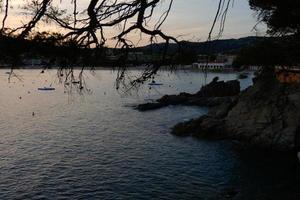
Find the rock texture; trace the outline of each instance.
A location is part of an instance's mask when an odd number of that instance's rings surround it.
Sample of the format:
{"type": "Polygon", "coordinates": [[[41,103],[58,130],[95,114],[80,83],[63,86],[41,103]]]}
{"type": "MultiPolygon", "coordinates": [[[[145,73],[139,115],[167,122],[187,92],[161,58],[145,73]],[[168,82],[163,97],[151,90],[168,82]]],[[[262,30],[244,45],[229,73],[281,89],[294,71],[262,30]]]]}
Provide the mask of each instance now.
{"type": "Polygon", "coordinates": [[[240,90],[240,85],[239,81],[235,80],[225,82],[223,81],[218,81],[218,77],[215,77],[212,82],[202,87],[200,91],[196,94],[197,96],[206,97],[220,97],[233,96],[239,94],[240,90]]]}
{"type": "Polygon", "coordinates": [[[159,99],[154,103],[139,104],[136,108],[141,111],[145,111],[157,109],[170,105],[185,105],[202,106],[206,106],[211,107],[218,106],[225,103],[226,104],[233,101],[232,96],[238,95],[240,91],[240,86],[239,81],[235,80],[226,82],[222,81],[218,81],[217,76],[212,82],[205,86],[201,88],[201,89],[197,94],[181,93],[178,95],[166,95],[159,99]]]}
{"type": "Polygon", "coordinates": [[[255,83],[254,86],[241,93],[238,103],[234,106],[225,119],[225,124],[228,130],[228,134],[234,138],[245,141],[249,143],[265,147],[285,150],[294,148],[297,131],[300,126],[300,84],[293,84],[285,85],[279,83],[273,74],[261,76],[255,83]]]}
{"type": "Polygon", "coordinates": [[[254,85],[239,94],[238,100],[234,100],[220,105],[212,110],[206,115],[194,120],[176,125],[172,130],[172,133],[179,136],[188,135],[207,138],[229,138],[244,141],[248,145],[254,145],[281,150],[287,150],[294,149],[297,145],[296,138],[300,129],[300,84],[293,84],[285,85],[278,82],[273,73],[265,73],[255,80],[254,85]]]}

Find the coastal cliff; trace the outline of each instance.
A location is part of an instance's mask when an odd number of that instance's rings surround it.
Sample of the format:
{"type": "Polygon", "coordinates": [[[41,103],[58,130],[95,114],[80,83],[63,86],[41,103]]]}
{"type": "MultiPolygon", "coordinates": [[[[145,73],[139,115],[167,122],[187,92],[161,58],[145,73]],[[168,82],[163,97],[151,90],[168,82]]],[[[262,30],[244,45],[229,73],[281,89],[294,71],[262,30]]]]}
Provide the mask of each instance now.
{"type": "Polygon", "coordinates": [[[205,115],[195,119],[175,125],[172,129],[171,133],[178,136],[192,136],[207,139],[231,139],[241,141],[243,145],[257,146],[279,150],[289,150],[294,149],[298,145],[295,139],[299,134],[300,126],[300,88],[298,83],[290,84],[284,84],[279,82],[274,73],[264,72],[254,79],[254,85],[239,93],[239,81],[222,82],[215,79],[209,84],[205,86],[196,94],[192,94],[182,93],[178,95],[167,95],[158,100],[154,103],[142,104],[136,108],[142,111],[160,108],[169,105],[189,105],[206,106],[210,107],[210,111],[205,115]]]}
{"type": "Polygon", "coordinates": [[[273,73],[265,73],[256,78],[253,85],[238,95],[236,103],[230,106],[223,104],[214,108],[206,115],[188,122],[178,124],[172,129],[172,133],[176,135],[183,136],[190,135],[205,138],[220,138],[233,139],[241,141],[246,145],[253,145],[268,148],[282,150],[290,150],[297,146],[295,139],[299,133],[300,121],[300,89],[299,84],[283,84],[278,81],[273,73]],[[221,116],[217,113],[223,113],[221,116]]]}

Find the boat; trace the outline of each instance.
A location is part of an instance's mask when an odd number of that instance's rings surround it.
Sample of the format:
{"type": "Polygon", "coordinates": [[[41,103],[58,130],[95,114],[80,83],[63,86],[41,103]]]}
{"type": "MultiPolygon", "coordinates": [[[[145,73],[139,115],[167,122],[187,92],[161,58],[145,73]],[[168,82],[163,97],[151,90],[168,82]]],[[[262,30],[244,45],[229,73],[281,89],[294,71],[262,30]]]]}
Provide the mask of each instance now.
{"type": "Polygon", "coordinates": [[[56,89],[52,87],[44,87],[42,88],[38,88],[38,90],[43,91],[52,91],[56,89]]]}
{"type": "Polygon", "coordinates": [[[164,84],[160,83],[150,83],[147,85],[154,86],[160,86],[164,84]]]}
{"type": "Polygon", "coordinates": [[[160,83],[156,83],[155,80],[151,80],[153,81],[147,85],[152,86],[160,86],[164,84],[160,83]]]}

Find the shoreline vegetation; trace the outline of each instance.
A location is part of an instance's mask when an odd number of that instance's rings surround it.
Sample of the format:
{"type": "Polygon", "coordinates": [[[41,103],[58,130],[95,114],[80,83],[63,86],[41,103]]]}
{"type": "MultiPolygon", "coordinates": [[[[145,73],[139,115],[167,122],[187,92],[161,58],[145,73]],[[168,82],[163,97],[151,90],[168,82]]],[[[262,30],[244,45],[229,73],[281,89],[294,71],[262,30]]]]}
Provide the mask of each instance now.
{"type": "MultiPolygon", "coordinates": [[[[165,65],[167,66],[160,66],[159,72],[160,71],[171,71],[169,72],[184,71],[200,72],[204,73],[208,72],[215,73],[232,73],[236,72],[239,79],[242,79],[247,78],[247,73],[250,72],[254,72],[258,70],[246,69],[241,69],[227,68],[226,70],[222,69],[206,69],[208,70],[196,68],[191,65],[175,65],[169,66],[165,65]]],[[[28,66],[1,66],[0,64],[0,70],[12,70],[10,69],[17,70],[58,70],[62,68],[58,66],[51,66],[53,67],[45,66],[34,66],[36,67],[28,66]]],[[[85,65],[84,70],[118,70],[118,67],[114,66],[96,66],[92,67],[90,66],[86,66],[85,65]]],[[[129,70],[139,70],[143,71],[148,68],[149,68],[149,65],[144,64],[146,65],[131,65],[127,66],[128,71],[129,70]]],[[[82,70],[83,66],[75,66],[71,69],[78,70],[82,70]]]]}
{"type": "Polygon", "coordinates": [[[99,66],[103,67],[110,66],[115,67],[135,65],[173,65],[189,65],[197,60],[199,55],[207,55],[210,59],[214,60],[217,54],[230,55],[237,55],[243,49],[264,41],[275,40],[271,37],[246,37],[238,39],[215,40],[210,42],[193,42],[183,41],[178,44],[170,43],[165,56],[162,55],[165,50],[165,43],[154,44],[125,50],[116,48],[105,47],[101,48],[92,48],[88,49],[82,48],[70,41],[59,43],[55,40],[57,35],[46,32],[38,32],[29,39],[20,39],[4,35],[0,35],[0,66],[8,67],[15,66],[29,66],[32,68],[37,68],[43,66],[50,68],[55,66],[64,67],[88,66],[97,67],[99,66]],[[208,56],[208,46],[210,50],[208,56]],[[180,45],[180,51],[178,50],[180,45]]]}

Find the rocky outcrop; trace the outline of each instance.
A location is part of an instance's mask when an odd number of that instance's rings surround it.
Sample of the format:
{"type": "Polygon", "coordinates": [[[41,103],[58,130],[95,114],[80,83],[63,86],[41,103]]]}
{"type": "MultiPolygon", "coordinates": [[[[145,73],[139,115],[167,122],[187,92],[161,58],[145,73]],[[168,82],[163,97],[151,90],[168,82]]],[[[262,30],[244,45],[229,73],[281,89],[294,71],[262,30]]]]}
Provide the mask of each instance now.
{"type": "Polygon", "coordinates": [[[239,94],[238,100],[234,101],[230,104],[222,104],[212,110],[206,115],[194,120],[176,125],[172,130],[173,134],[181,136],[185,135],[189,135],[206,138],[225,138],[236,139],[240,141],[244,141],[244,144],[251,145],[255,145],[274,149],[285,150],[293,149],[296,144],[295,139],[300,127],[300,84],[290,84],[286,85],[278,82],[273,73],[265,73],[255,80],[255,84],[239,94]]]}
{"type": "Polygon", "coordinates": [[[180,123],[173,127],[171,133],[178,136],[192,136],[209,139],[219,139],[227,137],[227,135],[223,134],[226,128],[224,119],[228,114],[228,113],[237,102],[237,97],[235,96],[233,97],[228,97],[221,102],[217,105],[211,108],[209,112],[205,115],[198,118],[199,119],[194,119],[187,122],[180,123]]]}
{"type": "Polygon", "coordinates": [[[202,87],[200,91],[195,94],[183,93],[178,94],[180,95],[166,95],[156,101],[157,102],[151,103],[141,104],[137,106],[137,109],[141,111],[145,111],[157,109],[170,105],[182,105],[205,106],[212,107],[227,104],[233,100],[232,96],[238,95],[240,91],[240,86],[239,81],[235,80],[226,82],[222,81],[218,81],[217,76],[212,82],[207,85],[202,87]]]}
{"type": "Polygon", "coordinates": [[[136,107],[137,110],[141,111],[145,111],[158,109],[164,107],[165,107],[165,105],[161,103],[155,102],[157,103],[149,103],[141,104],[136,107]]]}
{"type": "Polygon", "coordinates": [[[225,126],[224,120],[206,115],[204,115],[197,119],[194,119],[187,122],[180,123],[174,126],[171,133],[177,136],[192,136],[201,138],[212,139],[218,139],[223,138],[226,136],[223,134],[225,126]]]}
{"type": "Polygon", "coordinates": [[[300,84],[288,84],[288,85],[279,83],[272,73],[271,75],[265,75],[261,77],[255,82],[254,86],[241,93],[238,103],[229,112],[225,119],[225,124],[229,132],[228,133],[230,137],[244,141],[245,141],[249,144],[253,144],[266,147],[285,150],[294,148],[297,131],[300,126],[300,84]]]}
{"type": "Polygon", "coordinates": [[[222,97],[233,96],[239,94],[240,90],[240,85],[239,81],[235,80],[225,82],[223,81],[218,81],[218,77],[215,77],[212,82],[202,87],[200,91],[196,94],[197,96],[206,97],[222,97]]]}

